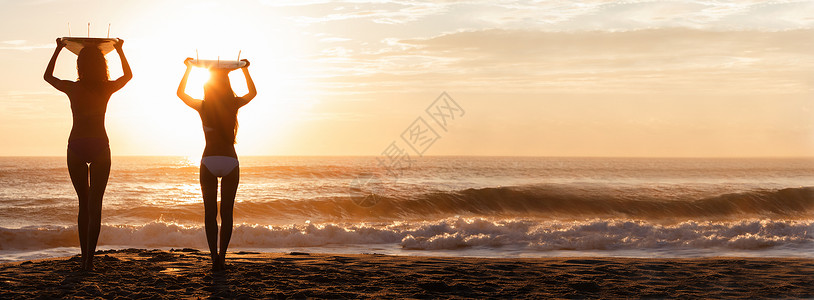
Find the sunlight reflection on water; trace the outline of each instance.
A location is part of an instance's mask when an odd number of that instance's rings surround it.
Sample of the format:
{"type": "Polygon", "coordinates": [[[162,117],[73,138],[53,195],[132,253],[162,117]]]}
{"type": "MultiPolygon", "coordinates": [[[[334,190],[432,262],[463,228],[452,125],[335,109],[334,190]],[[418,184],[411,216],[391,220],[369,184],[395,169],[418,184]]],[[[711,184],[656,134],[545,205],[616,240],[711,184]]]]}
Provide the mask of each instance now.
{"type": "Polygon", "coordinates": [[[187,157],[182,157],[179,162],[179,164],[183,166],[194,167],[200,167],[200,157],[196,156],[185,156],[187,157]]]}

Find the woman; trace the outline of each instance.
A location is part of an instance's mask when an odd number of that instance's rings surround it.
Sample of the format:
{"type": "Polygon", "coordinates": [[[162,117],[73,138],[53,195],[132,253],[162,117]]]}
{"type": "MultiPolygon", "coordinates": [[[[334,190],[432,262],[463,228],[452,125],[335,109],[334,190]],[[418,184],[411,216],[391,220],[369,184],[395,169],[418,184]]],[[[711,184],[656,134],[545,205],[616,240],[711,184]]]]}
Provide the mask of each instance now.
{"type": "Polygon", "coordinates": [[[205,229],[212,262],[212,270],[219,271],[225,269],[225,256],[231,236],[233,224],[233,210],[236,192],[239,181],[239,164],[234,146],[236,133],[238,128],[237,115],[238,109],[251,101],[256,95],[256,89],[248,71],[249,61],[244,59],[245,66],[241,68],[248,86],[249,93],[241,97],[237,97],[232,90],[228,75],[230,70],[218,69],[214,68],[210,70],[211,74],[210,80],[204,86],[204,100],[194,99],[185,92],[188,77],[192,68],[191,64],[192,58],[187,58],[184,62],[187,67],[176,94],[184,103],[197,111],[201,117],[206,144],[200,166],[200,181],[204,204],[205,214],[205,229]],[[219,253],[218,249],[217,198],[218,187],[218,177],[221,177],[221,204],[220,208],[221,222],[219,253]]]}
{"type": "Polygon", "coordinates": [[[79,199],[78,227],[81,250],[81,269],[89,271],[93,270],[93,259],[100,231],[102,202],[110,171],[111,164],[109,142],[104,123],[107,105],[112,94],[122,88],[132,77],[131,69],[122,50],[124,40],[118,39],[114,45],[122,63],[123,76],[114,81],[109,81],[107,63],[104,55],[100,49],[94,46],[85,46],[78,55],[77,62],[78,81],[60,80],[52,75],[59,52],[65,47],[65,43],[58,37],[56,48],[44,74],[44,79],[55,88],[65,93],[69,97],[73,118],[73,125],[68,139],[67,154],[67,164],[72,183],[79,199]]]}

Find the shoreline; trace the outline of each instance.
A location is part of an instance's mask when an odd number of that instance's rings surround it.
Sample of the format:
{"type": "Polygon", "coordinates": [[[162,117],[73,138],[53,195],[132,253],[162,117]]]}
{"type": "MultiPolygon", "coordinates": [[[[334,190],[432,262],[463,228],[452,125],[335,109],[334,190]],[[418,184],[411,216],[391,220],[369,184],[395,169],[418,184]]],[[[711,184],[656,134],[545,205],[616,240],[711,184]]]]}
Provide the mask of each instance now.
{"type": "Polygon", "coordinates": [[[150,250],[142,249],[100,250],[95,258],[96,272],[80,272],[78,256],[44,259],[0,264],[0,294],[10,298],[122,297],[185,298],[208,297],[245,298],[361,298],[422,298],[455,297],[478,298],[491,297],[534,298],[564,297],[595,298],[645,297],[701,297],[705,298],[740,297],[780,297],[807,298],[814,297],[814,259],[799,258],[729,257],[686,258],[559,257],[553,258],[490,258],[399,256],[372,254],[265,253],[244,251],[229,253],[226,272],[211,272],[208,253],[194,249],[150,250]]]}

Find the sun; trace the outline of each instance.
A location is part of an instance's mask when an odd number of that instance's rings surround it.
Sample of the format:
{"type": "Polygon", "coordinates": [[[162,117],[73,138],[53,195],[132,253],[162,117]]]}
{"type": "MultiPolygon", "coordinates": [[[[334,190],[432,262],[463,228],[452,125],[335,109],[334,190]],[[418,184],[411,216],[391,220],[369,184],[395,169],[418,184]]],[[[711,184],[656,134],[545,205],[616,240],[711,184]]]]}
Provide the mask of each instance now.
{"type": "Polygon", "coordinates": [[[208,81],[211,76],[211,72],[208,70],[203,68],[193,67],[190,72],[188,79],[187,84],[185,91],[187,94],[196,99],[203,99],[203,88],[204,84],[208,81]]]}

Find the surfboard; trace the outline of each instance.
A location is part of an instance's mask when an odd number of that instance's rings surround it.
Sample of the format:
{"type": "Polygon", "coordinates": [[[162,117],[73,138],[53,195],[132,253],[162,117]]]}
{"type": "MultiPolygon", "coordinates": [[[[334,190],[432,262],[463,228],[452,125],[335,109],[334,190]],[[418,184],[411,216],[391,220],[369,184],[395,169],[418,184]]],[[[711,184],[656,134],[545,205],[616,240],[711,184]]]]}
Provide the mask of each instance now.
{"type": "Polygon", "coordinates": [[[191,61],[192,65],[197,67],[211,69],[216,69],[233,70],[244,67],[247,63],[243,61],[231,60],[205,60],[195,59],[191,61]]]}
{"type": "Polygon", "coordinates": [[[98,47],[105,55],[115,49],[114,45],[118,40],[115,38],[100,38],[78,37],[64,37],[60,39],[65,42],[65,43],[68,50],[77,55],[84,47],[88,47],[93,46],[98,47]]]}

